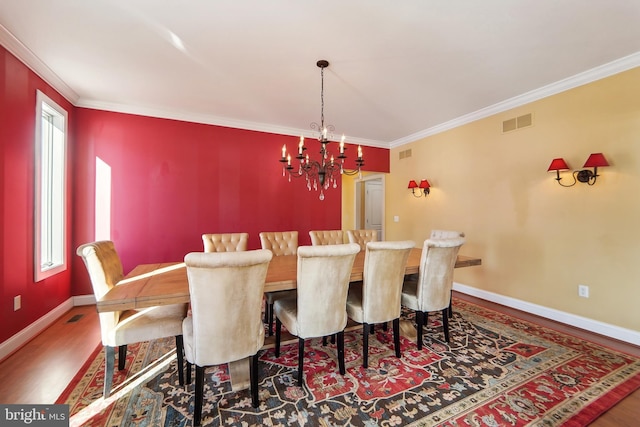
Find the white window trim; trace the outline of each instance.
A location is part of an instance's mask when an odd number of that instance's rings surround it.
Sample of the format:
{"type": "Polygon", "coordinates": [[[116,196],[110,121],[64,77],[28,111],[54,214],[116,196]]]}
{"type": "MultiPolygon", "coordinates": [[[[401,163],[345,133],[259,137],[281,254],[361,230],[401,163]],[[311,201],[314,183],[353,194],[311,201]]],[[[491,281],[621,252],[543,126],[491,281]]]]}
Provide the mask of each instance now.
{"type": "Polygon", "coordinates": [[[67,157],[68,147],[68,112],[41,92],[37,90],[36,99],[36,124],[34,145],[35,149],[34,206],[34,281],[38,282],[66,270],[68,262],[67,222],[66,218],[68,161],[67,157]],[[57,225],[62,228],[58,239],[61,243],[62,247],[58,260],[51,266],[43,266],[41,258],[42,191],[42,135],[43,131],[42,120],[43,109],[59,117],[54,126],[63,131],[63,141],[62,156],[63,168],[61,188],[62,194],[61,206],[57,209],[60,216],[57,220],[61,222],[57,225]]]}

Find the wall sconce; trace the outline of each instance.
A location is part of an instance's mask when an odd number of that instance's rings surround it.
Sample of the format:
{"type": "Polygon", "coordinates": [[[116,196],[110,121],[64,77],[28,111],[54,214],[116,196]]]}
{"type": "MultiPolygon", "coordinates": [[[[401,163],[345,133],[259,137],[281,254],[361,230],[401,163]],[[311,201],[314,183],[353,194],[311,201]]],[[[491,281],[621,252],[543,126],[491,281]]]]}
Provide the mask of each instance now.
{"type": "Polygon", "coordinates": [[[415,197],[419,197],[428,195],[430,191],[430,186],[429,182],[425,179],[424,179],[420,181],[420,184],[417,184],[415,180],[410,180],[407,188],[411,189],[414,196],[415,197]],[[417,193],[416,192],[416,188],[417,190],[418,188],[417,193]]]}
{"type": "Polygon", "coordinates": [[[563,158],[559,158],[553,159],[547,171],[556,171],[557,177],[555,178],[562,187],[569,187],[575,185],[577,181],[590,185],[594,185],[597,179],[597,168],[600,167],[610,166],[602,153],[592,153],[584,164],[583,168],[589,168],[594,167],[593,171],[586,169],[575,171],[573,173],[574,182],[570,184],[566,185],[561,182],[559,171],[564,170],[571,170],[563,158]]]}

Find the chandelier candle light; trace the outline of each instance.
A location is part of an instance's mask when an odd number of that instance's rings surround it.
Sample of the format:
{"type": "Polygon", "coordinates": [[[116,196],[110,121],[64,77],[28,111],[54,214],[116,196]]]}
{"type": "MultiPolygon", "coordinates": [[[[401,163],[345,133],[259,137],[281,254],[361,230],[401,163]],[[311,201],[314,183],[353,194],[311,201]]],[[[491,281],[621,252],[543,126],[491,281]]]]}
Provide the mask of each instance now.
{"type": "Polygon", "coordinates": [[[324,200],[324,191],[330,187],[337,188],[338,174],[354,175],[360,173],[364,162],[361,145],[357,148],[356,169],[352,170],[344,168],[344,161],[347,157],[345,153],[345,136],[343,135],[339,144],[339,153],[336,158],[329,153],[328,146],[332,141],[334,126],[330,125],[325,126],[324,119],[324,69],[329,66],[329,62],[325,60],[318,60],[317,65],[321,70],[321,119],[319,124],[314,122],[309,126],[318,133],[317,138],[320,144],[320,160],[315,160],[310,158],[309,154],[304,152],[308,149],[304,144],[304,136],[300,137],[296,158],[299,162],[298,172],[291,172],[295,169],[291,164],[291,154],[287,153],[286,144],[282,148],[282,156],[279,161],[283,164],[283,176],[288,175],[288,179],[302,177],[306,178],[308,191],[320,189],[319,200],[324,200]]]}

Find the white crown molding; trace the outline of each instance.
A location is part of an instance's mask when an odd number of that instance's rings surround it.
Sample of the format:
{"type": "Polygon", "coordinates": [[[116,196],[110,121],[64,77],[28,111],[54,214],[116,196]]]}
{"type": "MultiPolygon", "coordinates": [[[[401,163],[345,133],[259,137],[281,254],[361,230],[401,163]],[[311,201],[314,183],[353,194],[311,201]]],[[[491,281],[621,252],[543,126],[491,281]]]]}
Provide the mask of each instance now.
{"type": "MultiPolygon", "coordinates": [[[[209,115],[189,113],[185,113],[173,110],[166,110],[154,108],[102,102],[100,101],[81,99],[77,104],[78,107],[88,108],[108,111],[175,120],[248,130],[277,134],[295,136],[297,137],[302,136],[311,138],[315,137],[311,131],[302,129],[279,126],[264,123],[244,121],[222,117],[209,115]]],[[[347,142],[351,144],[383,148],[389,148],[388,143],[381,141],[371,140],[360,138],[350,138],[347,142]]]]}
{"type": "Polygon", "coordinates": [[[480,298],[489,301],[549,319],[608,337],[613,338],[635,345],[640,345],[640,332],[624,328],[565,312],[531,303],[458,283],[454,283],[453,289],[462,293],[480,298]]]}
{"type": "Polygon", "coordinates": [[[42,61],[32,52],[9,32],[4,26],[0,25],[0,44],[4,47],[47,83],[60,93],[66,99],[70,102],[75,105],[79,98],[77,94],[61,79],[42,61]]]}
{"type": "MultiPolygon", "coordinates": [[[[227,118],[165,110],[136,106],[107,103],[97,101],[80,99],[78,95],[42,61],[8,31],[4,26],[0,25],[0,44],[25,64],[75,106],[117,112],[221,126],[285,135],[312,137],[311,131],[307,130],[279,126],[262,123],[237,120],[227,118]]],[[[640,66],[640,52],[635,53],[543,87],[509,99],[388,143],[383,141],[358,138],[351,138],[349,143],[382,148],[395,148],[469,123],[579,86],[640,66]]]]}
{"type": "Polygon", "coordinates": [[[630,55],[559,81],[498,103],[421,131],[393,141],[389,144],[390,148],[398,147],[472,122],[499,113],[578,87],[636,67],[640,66],[640,51],[630,55]]]}

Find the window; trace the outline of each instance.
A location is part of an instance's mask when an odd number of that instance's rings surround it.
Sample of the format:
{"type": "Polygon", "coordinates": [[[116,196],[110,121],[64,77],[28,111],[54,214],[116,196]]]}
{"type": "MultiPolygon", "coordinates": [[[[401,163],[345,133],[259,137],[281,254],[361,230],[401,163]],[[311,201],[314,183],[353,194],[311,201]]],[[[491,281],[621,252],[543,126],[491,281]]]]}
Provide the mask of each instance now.
{"type": "Polygon", "coordinates": [[[35,235],[34,257],[35,281],[39,281],[67,269],[65,216],[66,200],[66,176],[67,112],[38,90],[36,100],[35,166],[34,237],[35,235]]]}

